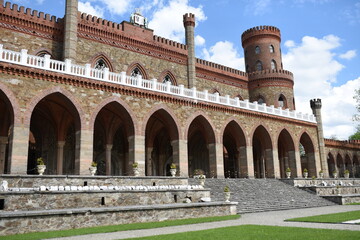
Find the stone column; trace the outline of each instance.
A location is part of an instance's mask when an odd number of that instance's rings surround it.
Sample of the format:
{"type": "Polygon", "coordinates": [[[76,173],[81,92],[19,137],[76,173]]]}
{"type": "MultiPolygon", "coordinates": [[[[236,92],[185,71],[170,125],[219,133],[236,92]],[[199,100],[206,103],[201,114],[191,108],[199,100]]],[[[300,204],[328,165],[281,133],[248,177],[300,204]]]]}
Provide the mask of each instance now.
{"type": "Polygon", "coordinates": [[[9,144],[11,147],[11,151],[9,151],[10,158],[11,160],[10,173],[13,174],[27,174],[27,163],[28,157],[29,135],[29,127],[19,126],[14,126],[13,130],[13,134],[9,144]]]}
{"type": "Polygon", "coordinates": [[[247,168],[248,178],[252,179],[255,178],[254,167],[253,153],[253,149],[252,146],[246,146],[246,152],[247,164],[247,168]]]}
{"type": "MultiPolygon", "coordinates": [[[[215,166],[217,178],[223,178],[225,177],[224,170],[224,165],[223,148],[223,144],[221,143],[216,143],[209,149],[213,149],[214,152],[215,150],[214,155],[213,164],[216,164],[216,166],[215,166]]],[[[212,156],[212,155],[213,154],[209,155],[212,156]]],[[[210,145],[212,145],[211,143],[210,145]]],[[[214,169],[213,167],[212,169],[214,169]]]]}
{"type": "Polygon", "coordinates": [[[6,147],[8,143],[8,137],[6,136],[0,136],[0,174],[3,174],[5,171],[6,151],[6,147]]]}
{"type": "Polygon", "coordinates": [[[293,177],[298,177],[302,175],[301,162],[301,160],[300,151],[296,150],[298,151],[295,151],[296,167],[296,171],[297,175],[293,177]]]}
{"type": "Polygon", "coordinates": [[[152,160],[152,155],[153,147],[147,147],[146,150],[146,176],[152,176],[153,174],[152,169],[153,169],[152,165],[153,167],[152,160]]]}
{"type": "Polygon", "coordinates": [[[65,18],[64,25],[64,41],[63,43],[64,47],[63,58],[66,59],[76,60],[77,36],[78,14],[78,0],[66,0],[65,18]]]}
{"type": "MultiPolygon", "coordinates": [[[[310,104],[314,115],[315,115],[317,123],[317,133],[319,150],[320,166],[324,173],[324,177],[328,177],[328,171],[327,160],[325,154],[325,145],[324,140],[322,123],[321,110],[322,105],[321,100],[322,99],[312,99],[311,101],[310,99],[310,104]]],[[[316,170],[316,174],[317,176],[320,169],[318,167],[316,170]]]]}
{"type": "Polygon", "coordinates": [[[186,45],[188,50],[187,67],[188,85],[189,89],[196,86],[196,81],[195,60],[195,50],[194,35],[195,19],[195,15],[190,13],[183,15],[183,22],[185,29],[185,35],[186,45]]]}
{"type": "MultiPolygon", "coordinates": [[[[276,148],[272,150],[272,154],[273,164],[272,168],[273,176],[272,175],[268,176],[268,177],[272,178],[270,177],[279,178],[277,179],[281,178],[280,169],[279,158],[278,154],[278,150],[276,148]]],[[[270,157],[272,157],[267,155],[269,154],[267,154],[266,158],[270,157]]],[[[268,152],[268,150],[265,151],[268,152]]],[[[269,170],[268,173],[269,175],[269,170]]]]}
{"type": "Polygon", "coordinates": [[[79,169],[79,174],[84,175],[89,175],[89,167],[90,167],[93,160],[93,131],[91,130],[81,130],[76,133],[77,137],[81,139],[77,140],[76,155],[79,153],[80,156],[76,157],[75,168],[75,170],[79,169]]]}
{"type": "Polygon", "coordinates": [[[187,140],[175,140],[171,142],[173,150],[173,160],[178,166],[179,175],[182,177],[187,177],[189,176],[188,171],[188,157],[187,140]]]}
{"type": "Polygon", "coordinates": [[[105,156],[106,160],[105,158],[106,171],[106,175],[109,176],[111,175],[111,153],[113,145],[111,144],[106,144],[105,149],[106,153],[105,151],[105,156]]]}
{"type": "Polygon", "coordinates": [[[137,135],[133,135],[135,136],[131,136],[128,138],[129,142],[129,164],[130,164],[128,172],[132,174],[132,169],[131,165],[135,162],[137,161],[140,174],[140,176],[145,176],[145,136],[137,135]]]}
{"type": "Polygon", "coordinates": [[[63,172],[64,150],[65,141],[58,141],[57,144],[57,174],[62,176],[63,172]]]}

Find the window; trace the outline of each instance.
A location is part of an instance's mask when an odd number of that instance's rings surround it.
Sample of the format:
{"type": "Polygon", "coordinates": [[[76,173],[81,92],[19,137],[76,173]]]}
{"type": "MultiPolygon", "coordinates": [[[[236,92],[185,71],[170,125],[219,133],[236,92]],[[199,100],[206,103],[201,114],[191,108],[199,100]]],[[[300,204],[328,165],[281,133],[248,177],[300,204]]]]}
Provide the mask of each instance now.
{"type": "Polygon", "coordinates": [[[256,64],[256,71],[262,71],[263,69],[261,61],[257,61],[256,64]]]}
{"type": "Polygon", "coordinates": [[[259,103],[257,104],[264,104],[265,102],[263,98],[261,97],[260,97],[257,102],[259,103]]]}
{"type": "Polygon", "coordinates": [[[250,72],[250,68],[248,64],[246,67],[246,72],[250,72]]]}
{"type": "Polygon", "coordinates": [[[140,76],[144,76],[143,75],[138,67],[136,67],[132,70],[131,75],[131,77],[136,77],[140,75],[140,76]]]}
{"type": "Polygon", "coordinates": [[[260,53],[260,48],[261,47],[257,46],[255,48],[255,53],[258,54],[260,53]]]}
{"type": "Polygon", "coordinates": [[[280,96],[278,100],[278,106],[282,108],[284,107],[284,100],[283,96],[280,96]]]}
{"type": "Polygon", "coordinates": [[[274,46],[273,45],[269,45],[269,49],[270,53],[274,53],[274,46]]]}
{"type": "Polygon", "coordinates": [[[108,67],[104,60],[102,58],[98,60],[95,64],[94,68],[98,70],[103,70],[104,68],[108,68],[108,67]]]}
{"type": "Polygon", "coordinates": [[[276,62],[275,60],[271,60],[271,68],[272,70],[277,69],[276,62]]]}
{"type": "Polygon", "coordinates": [[[167,84],[165,83],[170,82],[172,85],[173,83],[173,82],[170,76],[170,75],[167,74],[163,79],[162,83],[163,83],[167,84]]]}

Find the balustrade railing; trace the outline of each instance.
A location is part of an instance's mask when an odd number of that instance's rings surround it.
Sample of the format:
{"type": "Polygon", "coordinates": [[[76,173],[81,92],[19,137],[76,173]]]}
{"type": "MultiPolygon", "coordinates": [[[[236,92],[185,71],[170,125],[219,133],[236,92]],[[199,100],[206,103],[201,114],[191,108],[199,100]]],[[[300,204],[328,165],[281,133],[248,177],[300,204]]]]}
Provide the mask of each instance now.
{"type": "Polygon", "coordinates": [[[239,100],[239,98],[230,98],[229,95],[221,96],[217,93],[211,94],[206,90],[202,91],[198,91],[194,88],[189,89],[184,87],[183,85],[175,86],[169,82],[163,83],[159,82],[155,79],[149,80],[142,79],[140,75],[136,77],[130,76],[126,76],[126,72],[117,73],[109,72],[108,67],[101,70],[93,68],[92,69],[90,63],[83,66],[73,64],[68,58],[64,62],[51,59],[49,55],[45,55],[44,57],[35,56],[27,54],[27,50],[24,49],[19,52],[3,49],[3,45],[0,43],[0,61],[6,62],[38,68],[45,70],[83,77],[101,81],[109,82],[121,85],[125,85],[148,90],[189,98],[195,100],[199,100],[239,108],[281,116],[314,123],[317,122],[313,114],[305,114],[295,111],[291,111],[288,109],[276,108],[255,102],[250,103],[248,100],[239,100]]]}

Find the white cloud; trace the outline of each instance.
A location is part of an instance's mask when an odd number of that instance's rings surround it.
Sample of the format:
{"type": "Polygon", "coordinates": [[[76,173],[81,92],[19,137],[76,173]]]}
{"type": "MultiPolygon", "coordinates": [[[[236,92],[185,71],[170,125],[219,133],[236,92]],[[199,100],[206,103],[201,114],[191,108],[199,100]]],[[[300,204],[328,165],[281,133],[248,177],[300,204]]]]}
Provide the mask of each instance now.
{"type": "Polygon", "coordinates": [[[78,4],[78,10],[81,12],[89,14],[93,16],[96,16],[100,18],[103,18],[104,13],[104,9],[96,5],[94,6],[92,6],[90,2],[83,2],[79,1],[78,4]]]}
{"type": "Polygon", "coordinates": [[[198,46],[203,46],[205,44],[205,40],[202,36],[198,35],[196,35],[195,38],[195,45],[198,46]]]}
{"type": "Polygon", "coordinates": [[[157,35],[174,40],[180,42],[184,42],[184,36],[185,32],[183,24],[183,14],[187,13],[191,13],[195,14],[196,24],[207,19],[202,9],[202,6],[194,7],[189,5],[188,0],[171,0],[168,5],[164,5],[156,10],[152,18],[149,22],[149,28],[154,29],[154,33],[157,35]]]}
{"type": "Polygon", "coordinates": [[[44,0],[36,0],[36,1],[39,5],[43,4],[44,0]]]}
{"type": "Polygon", "coordinates": [[[290,48],[295,46],[295,42],[291,40],[287,40],[284,44],[286,47],[290,48]]]}
{"type": "Polygon", "coordinates": [[[356,2],[352,8],[350,8],[346,9],[342,14],[349,20],[349,24],[354,25],[360,24],[360,2],[356,2]]]}
{"type": "Polygon", "coordinates": [[[246,12],[256,16],[262,15],[271,10],[272,2],[271,0],[258,0],[256,1],[249,1],[249,3],[245,6],[245,10],[246,12]]]}
{"type": "Polygon", "coordinates": [[[355,57],[356,55],[356,50],[350,50],[345,53],[338,56],[342,59],[344,59],[349,60],[355,57]]]}
{"type": "Polygon", "coordinates": [[[107,9],[111,14],[120,15],[121,15],[127,12],[132,8],[131,3],[132,5],[133,0],[99,0],[104,4],[105,4],[107,9]]]}
{"type": "Polygon", "coordinates": [[[244,58],[240,57],[236,48],[235,48],[233,43],[226,41],[219,41],[213,46],[208,50],[204,47],[202,53],[204,57],[204,59],[213,62],[217,63],[244,71],[245,67],[244,58]]]}
{"type": "Polygon", "coordinates": [[[283,57],[284,68],[289,70],[294,73],[296,107],[298,111],[311,113],[309,100],[313,98],[321,98],[323,106],[322,109],[322,115],[325,138],[334,135],[341,139],[347,139],[349,135],[353,134],[355,130],[352,120],[352,116],[356,111],[355,104],[355,100],[352,98],[354,94],[354,89],[360,86],[360,77],[334,88],[331,84],[336,81],[337,75],[344,67],[342,64],[335,60],[335,55],[334,50],[340,46],[340,38],[333,35],[329,35],[319,39],[314,37],[304,36],[300,44],[287,44],[288,51],[283,57]]]}

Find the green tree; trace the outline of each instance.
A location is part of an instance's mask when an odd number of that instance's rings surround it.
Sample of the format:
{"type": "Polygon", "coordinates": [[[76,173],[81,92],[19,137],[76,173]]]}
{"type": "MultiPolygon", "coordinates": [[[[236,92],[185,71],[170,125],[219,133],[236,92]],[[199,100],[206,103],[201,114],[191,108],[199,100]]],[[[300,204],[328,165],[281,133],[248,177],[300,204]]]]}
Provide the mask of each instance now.
{"type": "MultiPolygon", "coordinates": [[[[353,98],[356,100],[356,106],[357,112],[358,113],[354,114],[353,119],[354,121],[359,122],[360,122],[360,88],[355,90],[355,94],[353,98]]],[[[360,125],[358,122],[357,128],[356,126],[356,131],[353,135],[349,136],[349,140],[360,140],[360,125]]]]}
{"type": "Polygon", "coordinates": [[[349,136],[349,140],[360,140],[360,125],[358,125],[356,129],[358,130],[353,134],[354,135],[349,136]]]}

